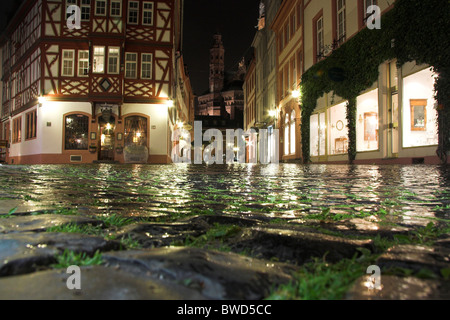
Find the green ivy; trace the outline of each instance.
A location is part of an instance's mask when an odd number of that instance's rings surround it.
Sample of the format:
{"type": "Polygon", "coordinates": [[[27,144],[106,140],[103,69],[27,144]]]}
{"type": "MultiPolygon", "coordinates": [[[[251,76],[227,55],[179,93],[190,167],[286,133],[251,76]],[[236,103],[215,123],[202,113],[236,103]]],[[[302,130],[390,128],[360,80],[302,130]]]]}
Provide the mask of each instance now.
{"type": "Polygon", "coordinates": [[[348,123],[348,128],[349,148],[348,147],[349,162],[352,163],[356,158],[357,151],[356,148],[356,127],[357,109],[357,105],[356,98],[355,98],[348,100],[347,108],[347,112],[346,116],[348,123]]]}
{"type": "Polygon", "coordinates": [[[379,65],[391,59],[397,59],[399,66],[409,61],[430,64],[439,75],[435,87],[436,98],[438,102],[439,142],[438,154],[442,161],[446,161],[445,155],[450,149],[449,105],[450,97],[450,67],[449,58],[450,42],[448,34],[450,27],[450,1],[434,0],[427,1],[419,0],[397,0],[393,9],[382,16],[382,30],[374,30],[364,29],[333,52],[330,56],[311,67],[302,77],[302,149],[304,162],[310,162],[310,117],[316,107],[317,100],[325,94],[332,92],[348,101],[347,110],[347,116],[349,132],[349,161],[352,162],[356,157],[356,98],[364,91],[372,86],[377,80],[379,76],[379,65]],[[337,73],[338,77],[332,75],[337,73]]]}

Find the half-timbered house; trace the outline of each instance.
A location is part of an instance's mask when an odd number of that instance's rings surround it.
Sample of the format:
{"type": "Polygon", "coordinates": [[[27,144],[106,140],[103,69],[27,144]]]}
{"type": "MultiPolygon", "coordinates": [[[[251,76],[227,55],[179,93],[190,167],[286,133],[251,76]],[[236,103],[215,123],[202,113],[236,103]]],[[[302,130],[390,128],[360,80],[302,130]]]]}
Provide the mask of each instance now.
{"type": "Polygon", "coordinates": [[[177,119],[171,116],[170,108],[177,105],[175,87],[175,67],[181,48],[182,0],[25,0],[3,34],[0,42],[2,49],[2,81],[1,136],[10,142],[7,159],[8,163],[21,164],[50,163],[91,163],[97,161],[113,161],[123,163],[170,163],[171,143],[171,131],[177,119]],[[68,11],[69,6],[78,6],[81,20],[78,28],[70,23],[76,20],[76,11],[68,11]]]}

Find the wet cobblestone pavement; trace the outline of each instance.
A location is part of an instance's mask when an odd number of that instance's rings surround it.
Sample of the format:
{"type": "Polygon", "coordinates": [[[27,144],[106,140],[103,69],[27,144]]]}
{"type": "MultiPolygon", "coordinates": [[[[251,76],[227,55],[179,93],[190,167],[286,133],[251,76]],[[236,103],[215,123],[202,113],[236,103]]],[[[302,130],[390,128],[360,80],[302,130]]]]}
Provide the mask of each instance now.
{"type": "MultiPolygon", "coordinates": [[[[31,240],[23,239],[45,233],[84,234],[86,238],[94,236],[114,244],[97,247],[103,253],[102,268],[114,263],[128,272],[125,261],[142,258],[142,251],[154,258],[155,250],[172,249],[194,250],[198,261],[229,258],[211,256],[224,252],[238,255],[228,259],[254,259],[273,263],[280,276],[269,273],[258,282],[261,287],[251,289],[236,296],[231,295],[234,289],[227,287],[232,280],[220,283],[200,272],[194,276],[191,269],[180,273],[161,289],[168,299],[184,297],[170,295],[174,283],[188,289],[184,295],[200,298],[273,299],[367,299],[448,298],[450,267],[449,247],[450,231],[450,166],[397,166],[299,165],[295,164],[218,166],[172,165],[163,166],[98,164],[77,166],[0,166],[0,249],[7,246],[6,241],[15,241],[18,247],[29,245],[31,240]],[[309,276],[319,280],[326,272],[317,259],[334,264],[335,276],[344,279],[337,289],[328,289],[312,294],[294,285],[294,289],[286,284],[293,281],[299,283],[309,276]],[[369,264],[381,265],[386,290],[367,292],[363,279],[369,264]],[[350,274],[342,274],[341,263],[359,266],[350,274]],[[427,288],[428,296],[413,296],[418,287],[427,288]],[[66,229],[74,224],[91,228],[66,229]]],[[[68,239],[45,254],[48,259],[30,261],[28,266],[17,271],[12,263],[15,252],[0,253],[0,284],[14,277],[34,276],[57,269],[52,261],[70,247],[73,251],[93,254],[94,249],[77,249],[72,242],[77,240],[68,239]]],[[[171,266],[182,257],[172,251],[163,256],[172,258],[164,262],[171,266]]],[[[142,273],[161,276],[162,271],[152,269],[142,273]]],[[[40,239],[38,243],[54,244],[56,240],[40,239]]],[[[4,289],[0,289],[0,297],[8,297],[4,289]]],[[[256,280],[251,280],[241,279],[242,283],[256,280]]]]}

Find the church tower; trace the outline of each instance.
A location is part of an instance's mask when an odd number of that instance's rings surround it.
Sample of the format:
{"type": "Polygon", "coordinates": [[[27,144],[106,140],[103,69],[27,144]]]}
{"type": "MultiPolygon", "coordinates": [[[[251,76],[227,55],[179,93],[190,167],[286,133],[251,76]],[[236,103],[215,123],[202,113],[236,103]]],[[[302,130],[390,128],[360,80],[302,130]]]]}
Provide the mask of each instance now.
{"type": "Polygon", "coordinates": [[[220,93],[224,86],[225,69],[224,56],[225,51],[222,40],[222,35],[218,34],[214,34],[214,41],[212,46],[210,50],[210,75],[209,79],[210,93],[220,93]]]}

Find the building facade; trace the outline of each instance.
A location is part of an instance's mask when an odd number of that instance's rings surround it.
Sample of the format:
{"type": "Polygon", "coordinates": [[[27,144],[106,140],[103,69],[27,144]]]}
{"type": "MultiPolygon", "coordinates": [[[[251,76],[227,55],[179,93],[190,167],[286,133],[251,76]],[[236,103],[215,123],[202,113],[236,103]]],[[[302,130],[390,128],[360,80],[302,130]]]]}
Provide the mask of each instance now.
{"type": "MultiPolygon", "coordinates": [[[[358,94],[356,101],[356,125],[349,126],[347,115],[347,106],[349,102],[332,91],[324,94],[317,100],[310,118],[302,119],[302,87],[308,84],[302,75],[319,63],[327,59],[344,44],[351,42],[356,35],[367,28],[372,12],[368,9],[374,5],[378,7],[382,16],[394,8],[396,1],[378,0],[331,0],[327,1],[311,0],[286,0],[281,3],[270,26],[274,33],[276,46],[276,64],[264,73],[260,55],[270,53],[261,38],[261,23],[253,44],[255,48],[255,62],[253,74],[247,76],[246,106],[245,115],[251,117],[245,122],[250,128],[260,123],[271,123],[265,117],[267,105],[263,92],[271,88],[264,79],[271,79],[265,75],[275,72],[276,82],[276,101],[274,111],[269,111],[276,119],[277,126],[280,130],[280,161],[308,160],[303,158],[302,142],[309,145],[309,159],[314,163],[349,163],[351,136],[356,143],[356,159],[352,162],[361,164],[422,163],[432,164],[441,162],[436,153],[438,144],[437,103],[434,97],[434,85],[436,76],[428,65],[419,65],[412,61],[399,66],[396,60],[387,60],[378,66],[378,79],[358,94]],[[302,125],[309,131],[306,143],[302,134],[302,125]],[[254,90],[251,84],[256,81],[254,90]]],[[[328,77],[327,81],[343,82],[338,65],[335,70],[314,74],[312,78],[328,77]]],[[[269,2],[261,1],[266,8],[270,7],[269,2]]],[[[396,46],[393,39],[390,46],[396,46]]]]}
{"type": "Polygon", "coordinates": [[[24,2],[2,36],[2,81],[3,93],[1,116],[2,138],[11,141],[6,162],[18,164],[53,163],[91,163],[95,161],[111,161],[123,163],[170,163],[171,134],[177,115],[184,112],[169,111],[173,106],[187,108],[186,104],[178,102],[176,88],[176,65],[180,57],[182,2],[177,0],[137,1],[125,0],[29,0],[24,2]],[[67,22],[76,12],[67,12],[68,7],[73,5],[80,9],[80,28],[75,28],[67,22]]]}
{"type": "Polygon", "coordinates": [[[303,71],[303,0],[287,0],[283,1],[271,26],[276,36],[276,78],[278,83],[276,101],[277,109],[278,126],[280,129],[280,160],[285,161],[302,160],[300,127],[301,125],[301,110],[299,100],[299,88],[303,71]]]}
{"type": "MultiPolygon", "coordinates": [[[[192,140],[194,137],[194,127],[195,113],[194,102],[195,98],[191,84],[188,69],[184,62],[181,52],[177,52],[175,69],[176,89],[175,87],[176,97],[175,102],[173,107],[169,108],[169,125],[172,136],[172,154],[171,159],[173,162],[173,153],[178,151],[175,146],[180,142],[174,134],[178,128],[189,132],[192,140]]],[[[188,137],[182,137],[179,139],[184,139],[188,137]]]]}
{"type": "MultiPolygon", "coordinates": [[[[244,85],[245,98],[244,129],[247,131],[253,128],[254,130],[264,129],[268,130],[269,147],[268,154],[272,155],[272,151],[275,143],[273,134],[275,129],[279,129],[277,99],[277,58],[276,50],[277,50],[275,33],[270,27],[275,19],[282,0],[265,0],[260,2],[259,14],[258,29],[253,40],[252,45],[254,54],[253,58],[248,67],[244,85]]],[[[255,152],[250,149],[254,146],[250,146],[249,152],[255,152]]]]}
{"type": "MultiPolygon", "coordinates": [[[[407,63],[399,68],[395,59],[379,65],[379,79],[359,95],[356,102],[356,158],[354,163],[379,163],[383,164],[396,163],[440,163],[439,159],[436,155],[438,136],[436,102],[434,98],[434,75],[430,70],[430,66],[407,63]]],[[[378,5],[383,15],[394,7],[395,2],[383,0],[360,0],[356,1],[340,0],[327,1],[309,1],[304,7],[304,25],[305,71],[329,55],[359,32],[367,27],[368,10],[370,5],[378,5]]],[[[349,142],[349,134],[346,105],[346,100],[330,92],[319,99],[310,120],[310,154],[312,162],[348,162],[349,142]]]]}

